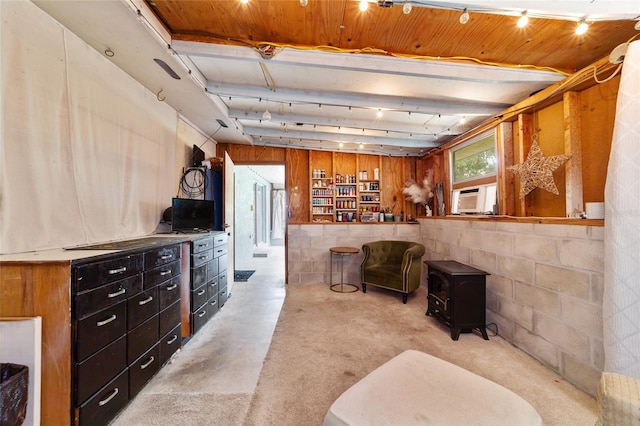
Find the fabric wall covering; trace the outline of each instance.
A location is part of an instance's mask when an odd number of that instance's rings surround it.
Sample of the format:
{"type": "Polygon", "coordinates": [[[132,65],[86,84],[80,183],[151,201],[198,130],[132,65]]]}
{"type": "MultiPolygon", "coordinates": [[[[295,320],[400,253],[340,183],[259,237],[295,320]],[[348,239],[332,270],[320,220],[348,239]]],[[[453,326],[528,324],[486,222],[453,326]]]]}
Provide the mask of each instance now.
{"type": "Polygon", "coordinates": [[[605,263],[603,313],[604,328],[603,332],[605,355],[605,371],[640,378],[640,178],[640,91],[640,42],[636,41],[630,44],[624,62],[618,95],[613,138],[605,188],[605,263]]]}
{"type": "Polygon", "coordinates": [[[2,64],[1,77],[0,214],[0,253],[12,253],[55,248],[147,235],[154,231],[175,190],[175,180],[177,112],[154,95],[109,61],[30,2],[0,2],[2,64]]]}

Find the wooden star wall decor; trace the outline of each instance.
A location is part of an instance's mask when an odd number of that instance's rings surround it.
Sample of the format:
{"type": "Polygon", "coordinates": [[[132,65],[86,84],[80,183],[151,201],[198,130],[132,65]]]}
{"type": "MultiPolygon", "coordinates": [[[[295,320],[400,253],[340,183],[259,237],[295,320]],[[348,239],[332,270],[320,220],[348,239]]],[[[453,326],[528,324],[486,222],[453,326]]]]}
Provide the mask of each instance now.
{"type": "Polygon", "coordinates": [[[554,181],[553,172],[571,157],[570,155],[560,155],[544,157],[536,139],[534,138],[532,145],[525,161],[521,164],[511,166],[506,168],[520,178],[520,189],[519,198],[522,199],[528,194],[536,188],[541,188],[558,195],[559,193],[554,181]]]}

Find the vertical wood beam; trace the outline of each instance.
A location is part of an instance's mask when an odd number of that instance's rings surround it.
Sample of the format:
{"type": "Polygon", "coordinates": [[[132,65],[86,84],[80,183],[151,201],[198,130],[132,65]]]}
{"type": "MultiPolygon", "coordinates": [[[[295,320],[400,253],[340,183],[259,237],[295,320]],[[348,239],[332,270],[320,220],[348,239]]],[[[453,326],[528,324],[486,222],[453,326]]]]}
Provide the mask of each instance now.
{"type": "Polygon", "coordinates": [[[498,206],[499,210],[498,214],[513,216],[516,214],[515,207],[515,175],[506,169],[514,164],[514,145],[512,123],[508,122],[502,122],[496,129],[496,140],[498,163],[498,174],[497,178],[498,188],[498,206]]]}
{"type": "Polygon", "coordinates": [[[572,156],[565,165],[566,205],[566,216],[571,217],[583,211],[583,194],[581,140],[581,121],[580,94],[576,92],[566,92],[563,96],[564,134],[564,153],[572,156]]]}
{"type": "MultiPolygon", "coordinates": [[[[518,163],[522,164],[525,160],[528,154],[532,144],[532,137],[535,130],[533,128],[533,114],[523,113],[518,115],[518,163]]],[[[517,187],[518,193],[518,201],[516,204],[516,209],[520,212],[519,216],[533,216],[534,212],[533,206],[532,193],[526,195],[524,199],[519,198],[519,191],[521,183],[519,183],[517,187]]]]}

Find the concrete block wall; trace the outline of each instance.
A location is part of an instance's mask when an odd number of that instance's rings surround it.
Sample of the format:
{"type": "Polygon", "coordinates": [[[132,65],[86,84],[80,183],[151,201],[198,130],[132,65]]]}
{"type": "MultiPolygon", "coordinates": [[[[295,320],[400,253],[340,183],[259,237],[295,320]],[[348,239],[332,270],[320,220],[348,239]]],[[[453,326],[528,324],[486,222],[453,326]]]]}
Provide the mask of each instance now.
{"type": "MultiPolygon", "coordinates": [[[[550,368],[587,393],[595,396],[604,361],[602,322],[604,228],[593,226],[525,223],[452,219],[420,219],[418,224],[304,224],[288,226],[288,284],[330,284],[330,247],[347,246],[359,248],[367,241],[394,239],[421,242],[426,248],[425,260],[453,259],[491,273],[487,278],[487,324],[497,324],[499,335],[550,368]]],[[[344,258],[345,282],[359,283],[361,253],[344,258]]],[[[333,283],[340,281],[339,258],[334,256],[333,283]]]]}
{"type": "MultiPolygon", "coordinates": [[[[342,224],[310,224],[288,225],[287,231],[288,271],[288,284],[329,284],[331,275],[330,256],[329,248],[339,246],[354,247],[360,249],[364,243],[377,240],[392,240],[417,241],[420,237],[420,228],[419,224],[393,223],[376,223],[370,224],[364,223],[342,224]]],[[[363,257],[362,250],[358,254],[349,256],[344,258],[344,276],[345,282],[360,284],[360,267],[363,257]]],[[[333,283],[340,283],[340,256],[333,255],[333,283]]]]}
{"type": "Polygon", "coordinates": [[[572,225],[521,223],[492,221],[420,219],[422,242],[426,248],[425,258],[431,260],[450,259],[471,265],[490,273],[487,279],[487,323],[495,323],[501,336],[591,395],[596,395],[598,381],[604,365],[604,356],[602,330],[602,315],[604,236],[604,227],[572,225]]]}

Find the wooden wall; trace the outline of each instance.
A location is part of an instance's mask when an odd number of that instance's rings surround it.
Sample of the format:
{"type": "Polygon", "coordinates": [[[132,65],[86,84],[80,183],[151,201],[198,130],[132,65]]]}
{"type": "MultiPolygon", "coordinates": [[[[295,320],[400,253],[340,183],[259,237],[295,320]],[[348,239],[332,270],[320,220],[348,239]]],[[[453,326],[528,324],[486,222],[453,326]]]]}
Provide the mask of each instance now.
{"type": "Polygon", "coordinates": [[[287,195],[288,205],[289,223],[307,223],[311,221],[310,215],[311,211],[311,171],[315,168],[325,168],[327,175],[344,174],[357,174],[359,170],[367,170],[369,179],[373,179],[373,170],[379,163],[381,187],[381,207],[391,207],[395,204],[395,214],[415,212],[415,206],[411,203],[405,201],[405,197],[402,193],[406,179],[416,179],[416,157],[394,157],[340,152],[314,151],[286,148],[229,144],[217,144],[217,156],[221,158],[226,150],[235,164],[285,164],[286,181],[285,188],[287,195]]]}
{"type": "Polygon", "coordinates": [[[604,188],[613,133],[617,95],[620,77],[600,84],[593,83],[588,87],[583,87],[584,83],[574,91],[566,90],[549,94],[541,92],[507,110],[501,119],[454,140],[419,159],[416,168],[419,176],[431,168],[434,172],[434,182],[445,182],[445,195],[446,211],[450,214],[450,207],[447,202],[450,196],[449,177],[449,151],[453,147],[484,131],[495,129],[497,133],[499,200],[500,214],[522,217],[565,217],[584,210],[584,203],[604,201],[604,188]],[[523,199],[519,199],[520,181],[506,168],[513,164],[521,164],[526,158],[535,135],[545,157],[562,154],[572,155],[571,159],[559,167],[553,174],[559,195],[553,194],[538,187],[523,199]]]}

